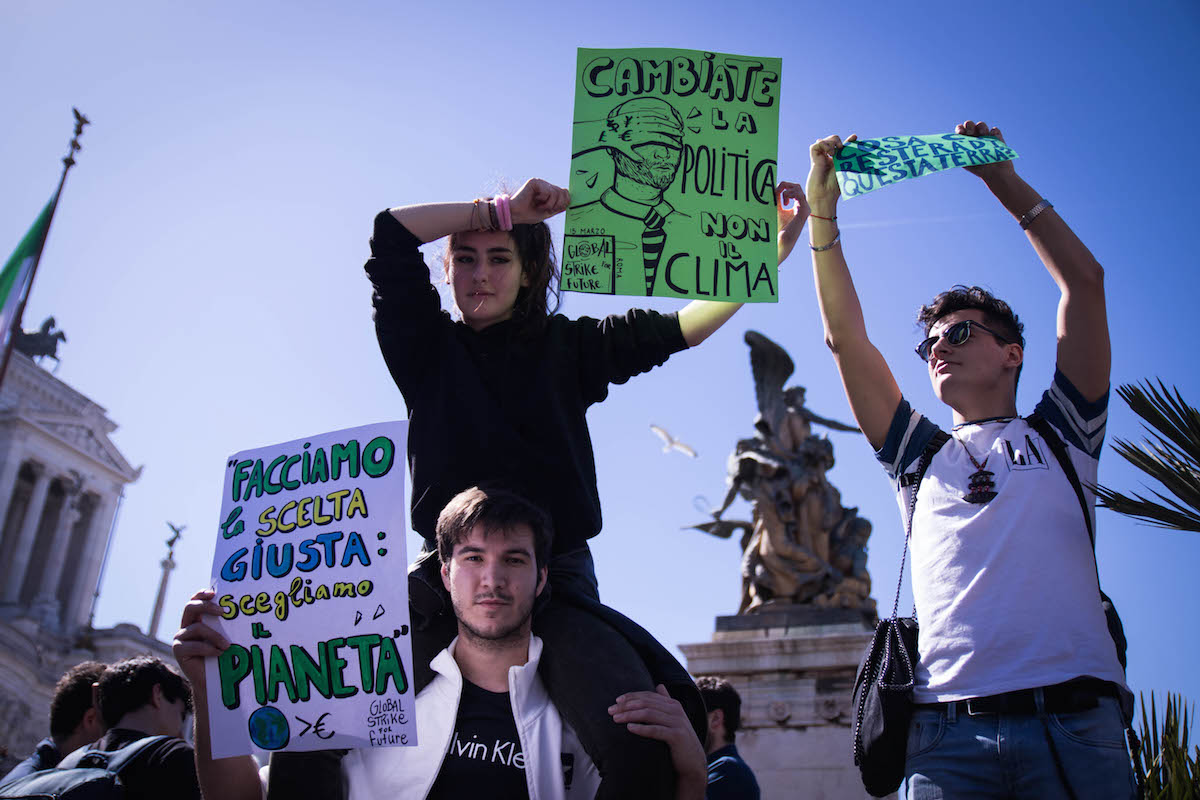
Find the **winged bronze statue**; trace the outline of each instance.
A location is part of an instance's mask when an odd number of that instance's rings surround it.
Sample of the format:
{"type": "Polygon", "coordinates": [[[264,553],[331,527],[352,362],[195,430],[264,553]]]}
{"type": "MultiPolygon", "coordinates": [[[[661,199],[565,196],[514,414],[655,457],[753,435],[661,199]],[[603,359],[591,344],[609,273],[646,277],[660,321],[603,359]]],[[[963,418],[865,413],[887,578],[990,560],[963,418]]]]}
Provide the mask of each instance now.
{"type": "Polygon", "coordinates": [[[728,491],[720,508],[712,510],[712,520],[691,527],[722,539],[740,532],[742,587],[739,614],[782,605],[810,605],[860,608],[873,615],[875,602],[869,597],[870,582],[865,567],[865,543],[872,527],[855,510],[842,507],[840,492],[827,481],[827,473],[834,463],[832,442],[813,433],[814,425],[841,432],[860,432],[857,427],[816,414],[805,406],[806,390],[801,385],[786,386],[796,367],[785,349],[760,332],[746,331],[758,413],[753,437],[739,440],[728,462],[728,491]],[[752,521],[724,520],[723,515],[739,495],[752,505],[752,521]]]}

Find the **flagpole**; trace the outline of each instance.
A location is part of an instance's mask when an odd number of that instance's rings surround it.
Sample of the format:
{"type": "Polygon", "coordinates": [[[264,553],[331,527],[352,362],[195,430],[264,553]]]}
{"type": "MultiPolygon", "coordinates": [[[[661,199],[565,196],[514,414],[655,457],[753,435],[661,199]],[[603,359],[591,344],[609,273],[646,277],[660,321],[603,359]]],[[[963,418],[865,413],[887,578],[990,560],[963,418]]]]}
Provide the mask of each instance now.
{"type": "Polygon", "coordinates": [[[49,217],[38,242],[31,271],[25,286],[11,326],[0,366],[0,387],[6,375],[17,333],[21,331],[22,318],[47,238],[61,195],[69,171],[76,163],[74,155],[82,149],[79,140],[85,126],[92,123],[76,108],[72,108],[75,120],[74,135],[69,144],[68,154],[62,159],[64,165],[54,197],[49,217]]]}

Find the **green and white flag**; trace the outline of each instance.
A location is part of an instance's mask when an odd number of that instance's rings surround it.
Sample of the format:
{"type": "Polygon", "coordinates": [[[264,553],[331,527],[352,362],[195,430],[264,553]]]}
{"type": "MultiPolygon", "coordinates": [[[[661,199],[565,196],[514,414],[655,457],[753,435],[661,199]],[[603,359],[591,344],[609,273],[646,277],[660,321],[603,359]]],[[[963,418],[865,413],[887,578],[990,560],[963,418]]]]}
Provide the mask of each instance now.
{"type": "Polygon", "coordinates": [[[6,263],[0,275],[0,340],[7,345],[17,310],[34,266],[37,261],[46,238],[46,234],[55,207],[56,197],[52,197],[6,263]]]}

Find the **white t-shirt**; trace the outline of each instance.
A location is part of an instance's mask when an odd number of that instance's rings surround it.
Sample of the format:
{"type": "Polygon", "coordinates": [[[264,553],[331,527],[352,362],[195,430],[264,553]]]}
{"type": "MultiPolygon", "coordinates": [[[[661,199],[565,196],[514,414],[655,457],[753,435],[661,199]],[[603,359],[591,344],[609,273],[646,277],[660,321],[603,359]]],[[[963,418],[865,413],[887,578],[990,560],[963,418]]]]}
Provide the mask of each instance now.
{"type": "MultiPolygon", "coordinates": [[[[944,702],[1054,684],[1086,675],[1124,685],[1124,675],[1101,608],[1092,547],[1077,496],[1050,448],[1022,417],[963,424],[932,459],[919,491],[910,541],[914,597],[920,628],[915,703],[944,702]],[[995,497],[984,505],[965,502],[971,475],[977,470],[966,450],[993,475],[995,497]]],[[[1107,395],[1094,403],[1087,403],[1061,372],[1056,372],[1052,385],[1035,410],[1060,433],[1081,481],[1094,519],[1094,494],[1085,487],[1095,482],[1107,415],[1107,395]]],[[[938,427],[901,400],[884,445],[876,454],[895,483],[903,524],[913,487],[901,486],[901,476],[916,469],[919,457],[938,427]]]]}

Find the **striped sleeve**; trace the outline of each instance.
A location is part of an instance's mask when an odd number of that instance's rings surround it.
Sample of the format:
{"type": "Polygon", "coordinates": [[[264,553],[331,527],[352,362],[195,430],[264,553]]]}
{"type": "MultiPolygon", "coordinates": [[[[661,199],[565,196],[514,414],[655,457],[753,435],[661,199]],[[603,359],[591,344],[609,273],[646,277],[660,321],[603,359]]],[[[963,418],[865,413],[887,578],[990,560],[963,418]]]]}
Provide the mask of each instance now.
{"type": "Polygon", "coordinates": [[[1036,412],[1062,433],[1065,440],[1095,459],[1099,458],[1106,429],[1109,392],[1107,391],[1095,402],[1088,402],[1060,370],[1056,370],[1053,382],[1036,407],[1036,412]]]}
{"type": "Polygon", "coordinates": [[[902,398],[897,408],[882,448],[875,452],[876,457],[883,466],[889,477],[895,480],[916,460],[937,430],[936,425],[911,407],[907,400],[902,398]]]}

